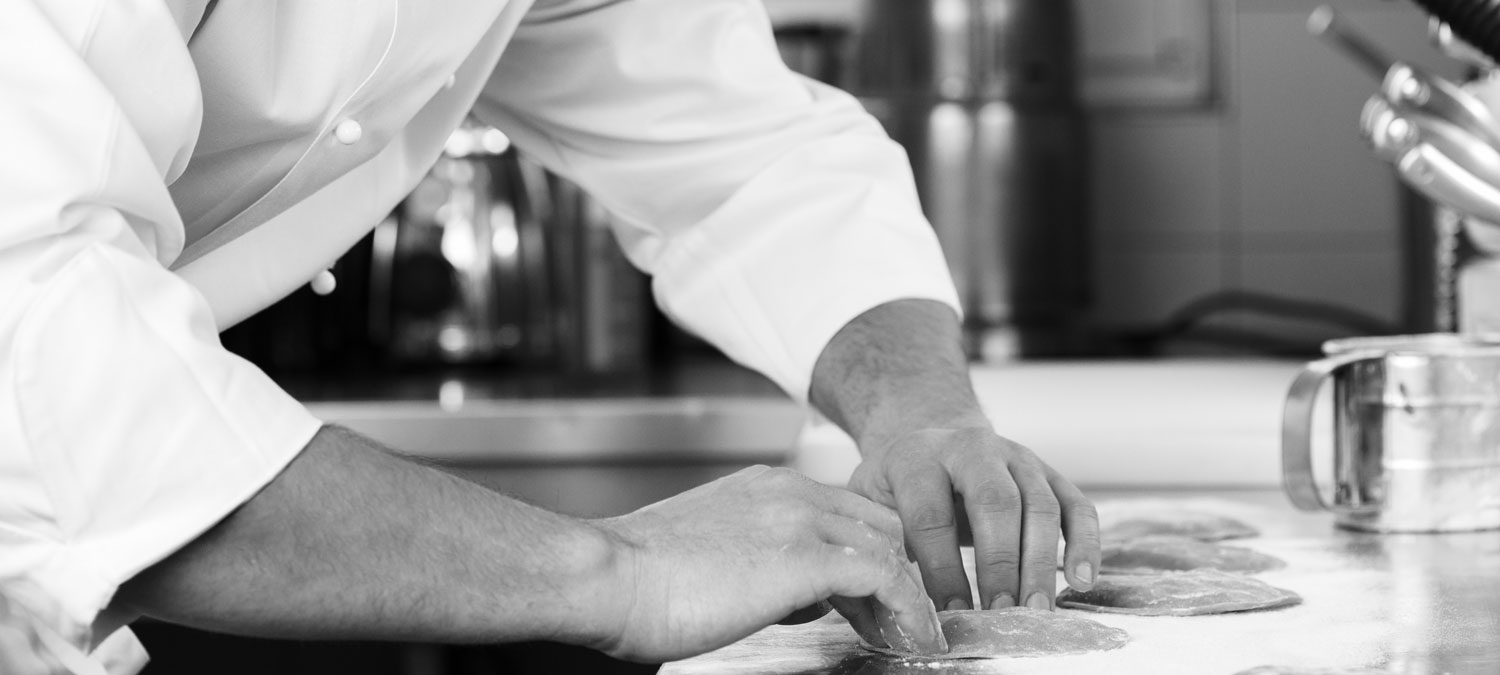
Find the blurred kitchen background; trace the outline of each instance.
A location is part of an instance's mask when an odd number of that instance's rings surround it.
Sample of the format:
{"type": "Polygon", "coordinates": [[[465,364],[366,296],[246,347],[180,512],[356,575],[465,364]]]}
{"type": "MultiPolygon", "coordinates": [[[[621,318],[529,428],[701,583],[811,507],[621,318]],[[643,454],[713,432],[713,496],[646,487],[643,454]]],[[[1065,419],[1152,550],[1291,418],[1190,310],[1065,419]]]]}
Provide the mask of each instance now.
{"type": "MultiPolygon", "coordinates": [[[[856,92],[912,155],[925,208],[944,243],[969,315],[966,330],[980,396],[1005,434],[1032,447],[1085,489],[1166,485],[1274,487],[1281,396],[1295,367],[1328,338],[1453,329],[1457,314],[1453,288],[1466,251],[1450,223],[1403,186],[1359,137],[1358,114],[1379,83],[1305,30],[1311,3],[1297,0],[867,0],[767,0],[789,66],[856,92]]],[[[514,151],[502,133],[473,124],[454,133],[443,159],[411,196],[322,279],[223,335],[225,345],[253,360],[321,415],[528,501],[583,517],[620,514],[753,463],[788,463],[831,483],[845,476],[858,457],[836,430],[814,426],[770,385],[669,324],[652,306],[649,280],[626,264],[608,229],[608,216],[588,196],[514,151]]],[[[461,673],[603,671],[585,655],[536,645],[487,650],[408,645],[294,644],[226,638],[147,623],[139,631],[158,656],[146,674],[266,672],[461,673]]],[[[1389,53],[1456,81],[1465,67],[1430,46],[1427,15],[1406,0],[1335,0],[1330,4],[1389,53]]]]}
{"type": "MultiPolygon", "coordinates": [[[[1117,0],[1075,3],[938,1],[889,4],[867,12],[861,0],[770,0],[786,60],[795,70],[856,91],[914,158],[925,208],[943,240],[969,315],[970,349],[978,360],[1183,354],[1312,354],[1319,340],[1347,335],[1434,329],[1444,320],[1435,285],[1431,214],[1371,153],[1357,133],[1357,116],[1375,81],[1305,33],[1308,3],[1291,0],[1117,0]]],[[[634,387],[684,363],[713,363],[713,350],[669,325],[652,306],[648,282],[615,250],[605,214],[587,196],[510,149],[502,133],[476,126],[456,133],[442,162],[403,205],[332,269],[337,288],[325,297],[308,288],[224,335],[225,343],[309,397],[369,396],[372,379],[391,397],[428,397],[452,377],[508,380],[471,386],[547,390],[563,380],[585,387],[634,387]]],[[[1463,66],[1438,54],[1427,40],[1427,16],[1406,1],[1349,0],[1332,4],[1394,55],[1460,80],[1463,66]]]]}

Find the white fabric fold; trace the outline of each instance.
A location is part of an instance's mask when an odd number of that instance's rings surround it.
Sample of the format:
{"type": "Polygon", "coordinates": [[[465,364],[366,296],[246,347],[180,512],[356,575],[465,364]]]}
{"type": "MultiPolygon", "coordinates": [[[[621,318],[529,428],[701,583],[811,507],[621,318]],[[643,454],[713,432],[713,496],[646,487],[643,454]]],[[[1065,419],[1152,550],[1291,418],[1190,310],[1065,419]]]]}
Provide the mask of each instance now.
{"type": "Polygon", "coordinates": [[[791,73],[779,60],[768,16],[757,0],[655,0],[651,2],[560,0],[540,4],[517,32],[475,109],[546,165],[582,184],[615,214],[616,234],[634,264],[653,275],[655,297],[668,314],[739,361],[768,375],[790,395],[805,402],[816,358],[839,329],[866,310],[898,298],[932,299],[961,310],[934,232],[921,213],[907,157],[850,95],[791,73]]]}
{"type": "Polygon", "coordinates": [[[224,2],[202,23],[203,0],[0,0],[0,272],[0,579],[25,578],[58,602],[68,620],[108,638],[93,660],[139,652],[110,602],[121,583],[198,537],[274,479],[315,434],[321,423],[252,365],[220,348],[217,330],[277,300],[324,268],[416,183],[471,104],[545,164],[582,184],[616,214],[616,234],[632,262],[652,275],[657,300],[673,318],[805,401],[815,360],[840,328],[867,309],[901,298],[928,298],[959,308],[936,238],[921,213],[905,155],[850,96],[792,74],[780,63],[765,13],[756,0],[545,0],[533,9],[527,0],[224,2]],[[189,263],[181,252],[228,222],[245,232],[189,263]],[[361,141],[346,144],[327,132],[347,118],[362,124],[361,141]]]}

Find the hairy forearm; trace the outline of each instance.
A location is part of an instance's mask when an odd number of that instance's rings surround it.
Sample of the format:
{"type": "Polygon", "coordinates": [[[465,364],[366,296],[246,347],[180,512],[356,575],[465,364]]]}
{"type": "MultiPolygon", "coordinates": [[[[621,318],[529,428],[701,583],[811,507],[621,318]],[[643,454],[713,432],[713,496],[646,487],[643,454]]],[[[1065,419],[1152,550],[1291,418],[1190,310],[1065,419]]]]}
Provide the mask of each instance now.
{"type": "Polygon", "coordinates": [[[204,629],[255,636],[336,639],[387,639],[466,642],[548,639],[595,646],[608,638],[607,629],[590,623],[608,597],[602,591],[614,560],[610,538],[588,523],[536,509],[438,471],[396,457],[348,430],[324,428],[290,466],[248,503],[192,543],[123,586],[118,600],[149,616],[204,629]]]}
{"type": "Polygon", "coordinates": [[[861,443],[860,448],[878,448],[903,431],[918,427],[987,425],[973,392],[961,340],[961,328],[956,314],[944,304],[925,300],[899,300],[876,307],[851,321],[833,338],[820,356],[812,376],[811,403],[861,443]]]}

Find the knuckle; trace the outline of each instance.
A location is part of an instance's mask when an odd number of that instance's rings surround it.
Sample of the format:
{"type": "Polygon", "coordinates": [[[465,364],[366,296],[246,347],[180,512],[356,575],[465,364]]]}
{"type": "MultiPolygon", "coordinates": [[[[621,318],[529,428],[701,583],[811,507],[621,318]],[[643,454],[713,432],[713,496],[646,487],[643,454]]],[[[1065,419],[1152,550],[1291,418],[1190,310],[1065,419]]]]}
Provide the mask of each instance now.
{"type": "Polygon", "coordinates": [[[763,464],[757,464],[740,470],[732,475],[749,479],[756,479],[763,476],[773,468],[763,464]]]}
{"type": "Polygon", "coordinates": [[[861,521],[858,525],[860,532],[867,538],[877,540],[885,543],[888,548],[895,550],[900,544],[899,538],[896,534],[861,521]]]}
{"type": "Polygon", "coordinates": [[[1042,544],[1030,546],[1025,552],[1022,566],[1028,570],[1037,574],[1042,574],[1044,570],[1048,574],[1055,572],[1058,564],[1057,537],[1050,537],[1042,544]]]}
{"type": "Polygon", "coordinates": [[[765,474],[774,485],[788,490],[812,488],[819,488],[824,486],[815,482],[796,470],[784,467],[773,467],[765,474]]]}
{"type": "Polygon", "coordinates": [[[795,526],[804,522],[808,515],[806,509],[799,504],[786,500],[775,500],[763,503],[759,508],[759,514],[762,522],[772,526],[795,526]]]}
{"type": "Polygon", "coordinates": [[[1070,504],[1067,511],[1068,523],[1075,526],[1082,526],[1084,534],[1091,532],[1097,533],[1100,528],[1100,511],[1087,501],[1082,504],[1070,504]]]}
{"type": "Polygon", "coordinates": [[[952,583],[960,583],[966,574],[965,567],[961,560],[955,559],[950,560],[940,558],[935,560],[930,560],[920,564],[920,569],[926,572],[925,578],[929,578],[930,582],[938,586],[942,586],[952,583]]]}
{"type": "Polygon", "coordinates": [[[889,529],[893,526],[899,530],[901,519],[899,514],[896,510],[878,502],[867,500],[867,509],[868,513],[871,517],[870,521],[872,525],[885,527],[889,529]]]}
{"type": "Polygon", "coordinates": [[[1038,490],[1028,493],[1024,499],[1025,503],[1024,512],[1029,517],[1040,517],[1050,519],[1059,519],[1062,514],[1060,503],[1052,493],[1038,490]]]}
{"type": "Polygon", "coordinates": [[[1020,511],[1023,505],[1020,494],[1012,485],[1000,480],[986,480],[974,487],[965,499],[987,512],[1013,512],[1020,511]]]}
{"type": "Polygon", "coordinates": [[[898,582],[906,579],[907,573],[903,565],[893,556],[881,556],[879,561],[880,567],[880,573],[883,579],[889,582],[898,582]]]}
{"type": "Polygon", "coordinates": [[[956,524],[955,516],[952,509],[939,505],[925,505],[914,510],[906,522],[908,530],[914,534],[929,534],[954,528],[956,524]]]}
{"type": "Polygon", "coordinates": [[[795,474],[793,470],[783,467],[770,467],[762,474],[767,480],[780,483],[789,482],[795,474]]]}
{"type": "Polygon", "coordinates": [[[862,583],[873,587],[869,590],[874,590],[873,586],[882,585],[887,577],[888,571],[882,561],[865,553],[844,548],[840,552],[840,567],[853,577],[860,579],[862,583]]]}
{"type": "Polygon", "coordinates": [[[1001,575],[1008,574],[1014,574],[1019,567],[1021,562],[1018,552],[1009,549],[990,552],[983,556],[976,556],[976,566],[978,571],[1001,575]]]}
{"type": "Polygon", "coordinates": [[[1096,528],[1098,524],[1098,516],[1096,507],[1090,502],[1085,501],[1081,503],[1075,503],[1068,506],[1067,511],[1067,515],[1075,522],[1096,528]]]}

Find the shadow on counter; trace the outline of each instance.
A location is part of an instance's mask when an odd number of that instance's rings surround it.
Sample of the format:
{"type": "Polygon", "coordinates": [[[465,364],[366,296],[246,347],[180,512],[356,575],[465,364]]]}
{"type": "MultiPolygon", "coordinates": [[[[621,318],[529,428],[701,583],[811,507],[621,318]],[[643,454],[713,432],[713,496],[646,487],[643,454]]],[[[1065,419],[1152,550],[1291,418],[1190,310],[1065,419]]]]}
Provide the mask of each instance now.
{"type": "Polygon", "coordinates": [[[141,675],[199,675],[208,671],[220,675],[324,675],[331,673],[370,675],[535,675],[565,672],[592,673],[603,675],[646,675],[658,672],[660,665],[623,662],[584,648],[545,642],[535,642],[485,647],[372,643],[298,642],[235,637],[204,632],[156,622],[144,622],[132,627],[153,657],[141,675]]]}

